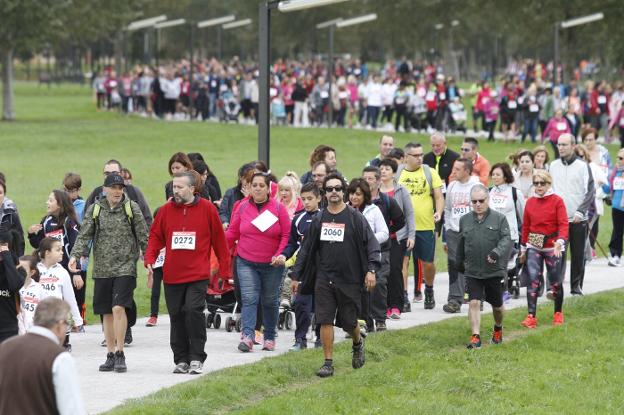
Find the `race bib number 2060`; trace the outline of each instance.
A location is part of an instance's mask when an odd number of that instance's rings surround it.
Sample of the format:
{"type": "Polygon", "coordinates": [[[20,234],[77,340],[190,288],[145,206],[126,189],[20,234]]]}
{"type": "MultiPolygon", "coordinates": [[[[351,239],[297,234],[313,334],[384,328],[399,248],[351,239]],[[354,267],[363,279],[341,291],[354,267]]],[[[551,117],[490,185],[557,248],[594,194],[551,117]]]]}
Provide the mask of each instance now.
{"type": "Polygon", "coordinates": [[[321,229],[321,234],[320,241],[337,242],[343,242],[344,240],[345,224],[337,223],[323,223],[321,229]]]}
{"type": "Polygon", "coordinates": [[[173,232],[171,244],[171,250],[194,250],[196,241],[196,232],[173,232]]]}

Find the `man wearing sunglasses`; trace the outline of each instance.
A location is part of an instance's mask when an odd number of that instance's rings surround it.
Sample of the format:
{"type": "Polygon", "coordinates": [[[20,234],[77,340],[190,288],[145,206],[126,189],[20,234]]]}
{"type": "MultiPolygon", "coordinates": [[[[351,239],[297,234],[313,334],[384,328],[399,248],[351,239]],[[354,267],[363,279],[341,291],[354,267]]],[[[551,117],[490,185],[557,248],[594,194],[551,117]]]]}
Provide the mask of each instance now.
{"type": "Polygon", "coordinates": [[[374,289],[381,259],[380,246],[365,217],[357,210],[345,204],[344,199],[346,183],[342,176],[332,172],[325,178],[323,186],[328,207],[315,216],[306,234],[298,254],[292,277],[292,293],[315,294],[315,315],[316,323],[321,325],[321,338],[325,359],[324,363],[317,372],[317,377],[330,377],[334,374],[333,359],[334,324],[349,333],[353,339],[352,354],[352,367],[357,370],[365,364],[364,343],[357,319],[361,309],[361,294],[364,287],[370,292],[374,289]]]}
{"type": "MultiPolygon", "coordinates": [[[[490,162],[478,152],[478,143],[477,139],[467,136],[461,146],[461,157],[471,160],[473,164],[473,168],[472,175],[477,176],[483,185],[487,187],[488,183],[490,170],[490,162]]],[[[451,181],[455,178],[451,176],[451,181]]]]}
{"type": "Polygon", "coordinates": [[[512,243],[509,226],[506,217],[502,214],[489,208],[489,191],[485,186],[478,184],[471,189],[470,196],[472,211],[462,216],[459,221],[459,237],[457,247],[456,262],[457,270],[465,275],[465,281],[469,296],[469,316],[472,333],[468,348],[477,349],[481,347],[480,328],[481,315],[480,306],[482,301],[486,301],[491,304],[495,323],[491,340],[495,344],[502,343],[503,303],[503,290],[501,282],[505,276],[508,256],[512,243]]]}

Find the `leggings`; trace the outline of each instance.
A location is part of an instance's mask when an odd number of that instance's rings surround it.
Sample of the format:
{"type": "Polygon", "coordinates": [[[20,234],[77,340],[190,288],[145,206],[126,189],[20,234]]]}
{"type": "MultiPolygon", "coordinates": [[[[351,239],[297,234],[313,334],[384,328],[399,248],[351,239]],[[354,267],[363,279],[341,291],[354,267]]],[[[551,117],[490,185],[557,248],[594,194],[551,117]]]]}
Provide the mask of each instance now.
{"type": "Polygon", "coordinates": [[[554,256],[552,252],[547,252],[529,248],[526,253],[527,268],[530,281],[527,287],[528,314],[536,315],[536,308],[537,300],[542,279],[544,263],[546,265],[547,275],[549,285],[555,296],[554,312],[561,312],[563,301],[563,293],[562,282],[563,278],[562,271],[562,256],[558,258],[554,256]]]}

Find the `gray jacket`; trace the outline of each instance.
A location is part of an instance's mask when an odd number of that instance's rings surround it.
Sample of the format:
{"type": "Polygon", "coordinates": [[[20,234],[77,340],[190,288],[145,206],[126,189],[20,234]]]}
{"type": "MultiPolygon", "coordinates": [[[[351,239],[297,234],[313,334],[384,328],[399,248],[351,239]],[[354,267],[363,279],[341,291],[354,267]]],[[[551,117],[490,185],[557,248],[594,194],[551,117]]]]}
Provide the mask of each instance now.
{"type": "Polygon", "coordinates": [[[406,225],[397,232],[397,240],[401,241],[406,239],[410,240],[414,240],[415,236],[415,220],[413,207],[409,193],[405,187],[401,185],[395,180],[394,183],[394,190],[395,188],[394,198],[401,209],[402,210],[406,220],[406,225]]]}
{"type": "Polygon", "coordinates": [[[582,220],[588,220],[588,211],[595,198],[595,186],[590,167],[587,163],[573,155],[572,157],[566,160],[562,159],[558,159],[552,162],[549,171],[553,179],[552,187],[554,192],[563,199],[567,212],[568,218],[571,223],[574,219],[575,215],[582,220]]]}

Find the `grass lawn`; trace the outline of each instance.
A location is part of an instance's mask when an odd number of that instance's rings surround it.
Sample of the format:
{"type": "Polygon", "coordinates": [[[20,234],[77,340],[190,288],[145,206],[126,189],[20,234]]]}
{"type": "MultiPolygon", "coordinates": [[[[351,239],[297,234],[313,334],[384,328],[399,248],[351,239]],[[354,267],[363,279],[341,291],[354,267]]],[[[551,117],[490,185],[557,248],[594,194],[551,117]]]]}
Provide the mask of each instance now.
{"type": "MultiPolygon", "coordinates": [[[[538,308],[542,324],[535,330],[522,329],[519,324],[527,310],[517,309],[507,313],[503,345],[496,346],[485,343],[481,350],[469,351],[464,348],[469,336],[468,322],[465,316],[410,329],[372,334],[367,341],[367,364],[357,371],[350,368],[350,343],[339,344],[333,361],[337,371],[332,379],[320,379],[313,375],[322,362],[321,351],[310,350],[269,358],[253,364],[223,370],[194,381],[163,390],[112,410],[109,414],[246,414],[423,413],[432,414],[513,413],[614,414],[624,412],[624,396],[621,391],[624,339],[619,335],[624,317],[624,290],[614,291],[565,301],[566,321],[564,327],[553,327],[548,323],[553,310],[551,303],[538,308]]],[[[488,314],[482,324],[482,339],[487,340],[494,320],[488,314]]]]}
{"type": "MultiPolygon", "coordinates": [[[[0,171],[6,174],[8,181],[8,196],[17,203],[25,230],[45,214],[45,202],[51,190],[60,187],[64,173],[71,171],[81,173],[83,181],[82,197],[87,197],[91,190],[102,183],[103,177],[101,173],[104,162],[112,158],[120,160],[134,175],[134,183],[144,192],[152,210],[165,202],[164,185],[169,179],[167,164],[171,154],[178,151],[202,153],[219,179],[223,191],[235,184],[236,171],[240,165],[257,157],[257,131],[256,127],[194,122],[163,122],[96,111],[88,88],[71,85],[40,87],[35,83],[18,82],[15,89],[17,122],[0,122],[0,171]]],[[[340,129],[299,129],[276,127],[272,129],[271,170],[279,177],[291,169],[301,174],[309,169],[307,162],[310,151],[320,143],[331,145],[337,149],[338,167],[347,177],[354,177],[360,174],[362,166],[378,152],[377,141],[381,133],[371,131],[340,129]]],[[[480,152],[492,163],[505,160],[506,156],[518,148],[519,144],[488,143],[483,141],[480,152]]],[[[149,315],[149,293],[145,286],[145,271],[140,267],[139,273],[140,279],[135,295],[141,316],[149,315]]],[[[609,240],[611,228],[610,207],[601,221],[599,241],[605,248],[609,240]]],[[[428,137],[405,133],[395,133],[396,145],[401,146],[412,140],[420,141],[428,149],[428,137]]],[[[446,269],[446,257],[438,243],[436,262],[439,271],[446,269]]],[[[461,141],[458,137],[449,140],[449,146],[457,151],[461,141]]],[[[618,148],[611,145],[610,150],[614,156],[618,148]]],[[[93,289],[88,288],[89,305],[93,289]]],[[[88,321],[94,320],[89,310],[88,321]]]]}

